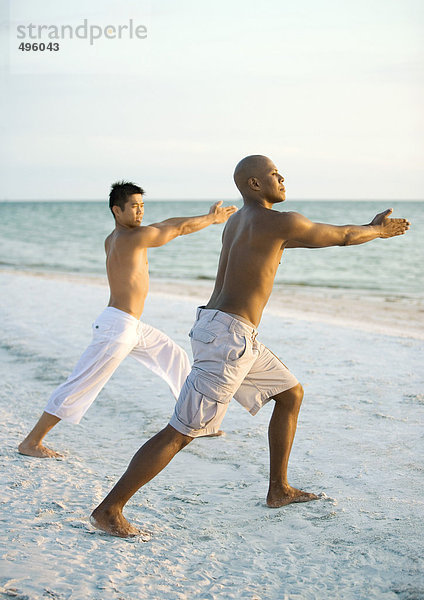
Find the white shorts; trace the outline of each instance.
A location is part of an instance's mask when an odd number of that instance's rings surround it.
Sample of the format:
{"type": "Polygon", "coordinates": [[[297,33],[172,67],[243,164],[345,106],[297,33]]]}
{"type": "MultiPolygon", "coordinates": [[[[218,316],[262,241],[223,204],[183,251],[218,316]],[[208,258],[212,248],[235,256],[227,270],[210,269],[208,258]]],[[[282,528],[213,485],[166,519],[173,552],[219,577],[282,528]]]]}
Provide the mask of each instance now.
{"type": "Polygon", "coordinates": [[[298,381],[285,365],[267,348],[257,340],[257,330],[251,325],[229,314],[216,310],[199,308],[196,321],[190,333],[194,360],[193,367],[182,388],[170,425],[183,434],[192,437],[196,437],[217,432],[230,402],[232,396],[253,415],[274,396],[297,385],[298,381]]]}
{"type": "Polygon", "coordinates": [[[140,321],[124,311],[108,306],[93,323],[93,340],[81,357],[68,379],[53,392],[44,411],[69,422],[78,423],[109,379],[126,356],[130,355],[166,381],[176,399],[191,368],[186,352],[162,332],[140,321]]]}

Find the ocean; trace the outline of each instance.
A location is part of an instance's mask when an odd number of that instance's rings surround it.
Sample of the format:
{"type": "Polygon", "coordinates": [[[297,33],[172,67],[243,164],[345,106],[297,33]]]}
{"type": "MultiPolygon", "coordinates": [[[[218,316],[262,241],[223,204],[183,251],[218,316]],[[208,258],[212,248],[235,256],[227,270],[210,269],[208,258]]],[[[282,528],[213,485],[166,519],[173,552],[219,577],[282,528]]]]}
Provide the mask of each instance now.
{"type": "MultiPolygon", "coordinates": [[[[276,287],[289,286],[302,286],[346,289],[372,292],[388,296],[423,297],[424,215],[424,201],[287,201],[282,209],[300,212],[312,220],[337,224],[364,224],[371,221],[376,214],[389,207],[394,209],[393,217],[407,217],[411,222],[411,229],[403,236],[388,240],[378,240],[362,245],[343,248],[307,249],[293,249],[285,252],[275,283],[276,287]]],[[[104,238],[113,229],[113,219],[106,202],[61,201],[53,202],[0,202],[0,270],[22,270],[31,272],[91,275],[105,275],[104,238]]],[[[217,225],[195,234],[178,238],[166,246],[149,251],[150,274],[155,279],[191,280],[214,280],[219,256],[223,225],[217,225]]],[[[144,225],[176,216],[191,216],[206,213],[211,202],[199,201],[150,201],[146,199],[144,225]]]]}

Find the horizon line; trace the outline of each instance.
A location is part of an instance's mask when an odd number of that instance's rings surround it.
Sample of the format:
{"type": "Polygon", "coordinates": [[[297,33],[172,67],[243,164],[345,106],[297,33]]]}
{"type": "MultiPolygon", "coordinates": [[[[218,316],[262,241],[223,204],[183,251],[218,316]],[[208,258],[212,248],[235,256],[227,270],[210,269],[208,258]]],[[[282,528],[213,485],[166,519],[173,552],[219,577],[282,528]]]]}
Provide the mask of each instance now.
{"type": "MultiPolygon", "coordinates": [[[[347,198],[309,198],[296,197],[284,201],[286,202],[302,201],[313,202],[327,201],[358,202],[423,202],[424,198],[347,198]]],[[[84,198],[1,198],[0,203],[29,202],[76,202],[108,203],[108,199],[84,198]]],[[[212,198],[150,198],[146,197],[147,202],[216,202],[221,200],[224,202],[238,202],[242,201],[242,197],[236,198],[226,198],[222,199],[212,198]]]]}

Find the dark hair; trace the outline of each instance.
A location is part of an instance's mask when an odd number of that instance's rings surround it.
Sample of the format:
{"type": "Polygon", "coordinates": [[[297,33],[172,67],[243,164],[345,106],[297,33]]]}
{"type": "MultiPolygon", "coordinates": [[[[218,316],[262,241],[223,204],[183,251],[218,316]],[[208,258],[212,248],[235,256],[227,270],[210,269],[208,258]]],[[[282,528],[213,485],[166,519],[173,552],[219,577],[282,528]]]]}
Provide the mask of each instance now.
{"type": "Polygon", "coordinates": [[[114,206],[119,206],[121,210],[124,210],[125,205],[128,200],[129,196],[135,194],[139,194],[143,195],[145,193],[143,189],[131,182],[127,182],[123,181],[118,181],[112,184],[111,189],[109,196],[109,207],[115,218],[112,208],[114,206]]]}

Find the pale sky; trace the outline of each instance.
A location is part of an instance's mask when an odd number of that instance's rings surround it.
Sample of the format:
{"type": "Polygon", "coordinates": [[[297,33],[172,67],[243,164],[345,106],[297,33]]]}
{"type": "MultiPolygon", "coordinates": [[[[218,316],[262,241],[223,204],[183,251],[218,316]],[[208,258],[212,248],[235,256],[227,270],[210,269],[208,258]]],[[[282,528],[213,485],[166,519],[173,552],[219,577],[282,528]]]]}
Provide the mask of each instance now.
{"type": "Polygon", "coordinates": [[[101,199],[107,196],[111,181],[128,178],[145,187],[149,199],[235,199],[239,196],[231,177],[235,165],[246,154],[259,153],[269,155],[286,178],[287,198],[424,199],[424,140],[423,111],[424,3],[420,0],[213,0],[155,0],[150,3],[139,0],[95,0],[85,1],[22,0],[2,1],[2,61],[0,199],[101,199]],[[87,40],[61,40],[59,53],[19,52],[16,24],[81,24],[84,20],[104,26],[128,23],[129,19],[147,26],[147,40],[100,40],[91,47],[87,40]]]}

